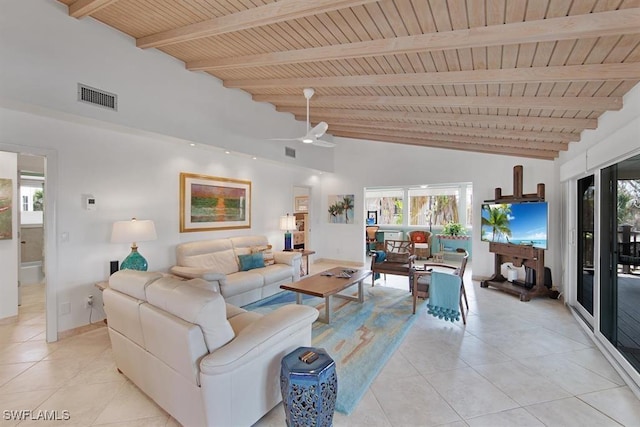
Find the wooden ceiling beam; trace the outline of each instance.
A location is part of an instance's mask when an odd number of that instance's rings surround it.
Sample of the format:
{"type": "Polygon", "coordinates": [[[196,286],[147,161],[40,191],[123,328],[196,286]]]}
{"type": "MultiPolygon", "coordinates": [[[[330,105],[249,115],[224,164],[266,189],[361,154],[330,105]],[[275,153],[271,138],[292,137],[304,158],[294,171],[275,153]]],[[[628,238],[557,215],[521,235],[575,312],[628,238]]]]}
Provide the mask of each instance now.
{"type": "Polygon", "coordinates": [[[217,70],[234,68],[257,67],[377,56],[436,51],[528,43],[549,42],[563,40],[595,38],[599,37],[637,33],[640,20],[640,8],[636,8],[521,22],[459,30],[438,32],[418,35],[296,50],[235,57],[193,61],[186,64],[188,70],[217,70]]]}
{"type": "Polygon", "coordinates": [[[393,140],[395,137],[408,138],[416,138],[433,141],[437,141],[452,142],[466,144],[470,146],[481,145],[486,145],[498,147],[517,148],[522,148],[540,150],[557,151],[561,150],[565,151],[569,148],[567,143],[528,141],[487,137],[478,137],[454,135],[447,135],[425,132],[406,131],[389,129],[391,130],[369,128],[363,129],[354,129],[347,126],[336,126],[330,125],[329,132],[349,132],[356,133],[360,132],[371,135],[377,135],[387,137],[393,140]]]}
{"type": "Polygon", "coordinates": [[[432,125],[412,123],[402,123],[371,121],[362,121],[339,119],[330,121],[330,129],[334,129],[337,126],[370,129],[388,129],[415,132],[430,133],[448,135],[463,135],[487,137],[500,137],[521,140],[545,141],[549,142],[562,143],[574,142],[580,140],[580,133],[514,130],[510,129],[476,128],[457,126],[452,126],[432,125]]]}
{"type": "Polygon", "coordinates": [[[437,148],[492,154],[515,156],[547,160],[552,160],[558,156],[558,152],[547,150],[540,150],[521,148],[499,147],[484,145],[471,145],[462,143],[426,140],[426,139],[415,138],[397,137],[391,142],[388,137],[372,134],[348,132],[335,132],[334,136],[356,139],[377,141],[395,144],[401,144],[437,148]]]}
{"type": "Polygon", "coordinates": [[[245,89],[295,87],[312,87],[316,88],[335,87],[413,86],[449,85],[462,84],[498,84],[564,82],[640,80],[640,62],[633,63],[616,63],[581,65],[538,67],[440,72],[393,74],[337,76],[327,77],[259,79],[231,79],[223,81],[224,87],[245,89]]]}
{"type": "MultiPolygon", "coordinates": [[[[597,111],[618,110],[622,109],[622,97],[536,97],[524,96],[520,97],[514,96],[313,96],[313,106],[327,106],[352,105],[386,107],[391,106],[444,107],[467,107],[471,108],[482,107],[509,108],[540,109],[597,111]]],[[[268,95],[254,94],[253,101],[264,102],[280,105],[305,106],[305,98],[295,95],[268,95]]]]}
{"type": "Polygon", "coordinates": [[[232,32],[306,17],[375,2],[380,0],[280,0],[232,14],[146,36],[138,39],[135,44],[141,48],[148,48],[164,46],[232,32]]]}
{"type": "MultiPolygon", "coordinates": [[[[334,118],[358,118],[366,120],[395,121],[401,120],[428,121],[437,121],[455,123],[481,125],[503,125],[533,127],[537,128],[544,127],[573,129],[580,131],[586,129],[597,129],[597,119],[587,119],[544,117],[516,116],[502,115],[485,115],[450,113],[410,112],[384,111],[325,108],[311,108],[311,115],[314,120],[328,120],[334,118]]],[[[276,107],[277,111],[291,113],[305,121],[306,110],[302,108],[292,108],[276,107]]]]}
{"type": "Polygon", "coordinates": [[[68,12],[70,16],[77,18],[81,18],[92,14],[103,8],[108,6],[111,4],[116,2],[118,0],[78,0],[68,6],[68,12]]]}

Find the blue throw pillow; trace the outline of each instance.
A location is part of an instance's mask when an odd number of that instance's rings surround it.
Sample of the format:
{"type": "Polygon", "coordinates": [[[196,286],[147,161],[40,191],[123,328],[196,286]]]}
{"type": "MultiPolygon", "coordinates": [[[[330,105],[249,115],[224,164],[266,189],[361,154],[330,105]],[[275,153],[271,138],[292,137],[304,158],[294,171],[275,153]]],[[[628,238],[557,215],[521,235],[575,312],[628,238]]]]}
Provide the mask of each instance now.
{"type": "Polygon", "coordinates": [[[254,253],[256,254],[239,255],[238,257],[240,265],[240,271],[248,271],[252,269],[258,268],[265,267],[264,258],[262,253],[254,253]]]}

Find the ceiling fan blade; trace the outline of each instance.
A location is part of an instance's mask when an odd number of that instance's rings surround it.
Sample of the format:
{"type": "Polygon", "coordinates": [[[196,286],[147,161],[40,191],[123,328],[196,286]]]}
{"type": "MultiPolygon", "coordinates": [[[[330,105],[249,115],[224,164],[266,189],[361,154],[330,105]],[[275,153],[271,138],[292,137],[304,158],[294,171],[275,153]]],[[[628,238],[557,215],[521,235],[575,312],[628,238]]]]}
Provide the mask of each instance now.
{"type": "Polygon", "coordinates": [[[313,137],[318,138],[325,134],[328,128],[328,124],[324,121],[319,123],[308,132],[308,134],[312,135],[313,137]]]}
{"type": "Polygon", "coordinates": [[[300,141],[303,139],[301,138],[270,138],[266,140],[275,141],[300,141]]]}
{"type": "Polygon", "coordinates": [[[330,148],[336,147],[336,145],[335,143],[317,139],[313,142],[313,145],[330,148]]]}

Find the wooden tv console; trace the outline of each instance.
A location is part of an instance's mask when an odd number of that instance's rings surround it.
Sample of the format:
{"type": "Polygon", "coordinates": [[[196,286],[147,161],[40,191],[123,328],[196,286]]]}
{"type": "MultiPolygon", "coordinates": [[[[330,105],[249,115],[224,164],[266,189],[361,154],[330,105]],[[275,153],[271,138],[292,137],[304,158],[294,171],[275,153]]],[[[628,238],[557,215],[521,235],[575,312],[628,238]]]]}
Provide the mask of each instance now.
{"type": "Polygon", "coordinates": [[[536,248],[531,246],[497,243],[491,242],[490,249],[495,255],[494,275],[488,279],[481,282],[481,287],[485,288],[489,286],[496,288],[519,297],[521,301],[530,301],[531,297],[542,296],[548,296],[554,299],[558,297],[558,292],[547,288],[544,283],[544,249],[536,248]],[[517,267],[524,265],[533,269],[536,271],[536,282],[531,289],[527,289],[523,286],[513,284],[506,279],[501,273],[501,269],[502,263],[510,262],[517,267]]]}
{"type": "MultiPolygon", "coordinates": [[[[546,287],[544,283],[544,249],[536,248],[532,246],[490,242],[489,251],[495,254],[494,273],[490,278],[481,282],[481,287],[486,288],[490,286],[520,297],[520,301],[527,301],[536,296],[548,296],[554,299],[558,297],[559,293],[546,287]],[[509,282],[501,273],[501,265],[509,261],[516,267],[526,266],[534,269],[536,273],[536,283],[529,289],[509,282]]],[[[537,192],[532,194],[523,194],[523,167],[519,164],[514,168],[513,182],[514,192],[513,196],[503,196],[500,188],[495,188],[495,199],[492,203],[509,203],[527,201],[544,201],[545,193],[544,183],[537,184],[537,192]]]]}

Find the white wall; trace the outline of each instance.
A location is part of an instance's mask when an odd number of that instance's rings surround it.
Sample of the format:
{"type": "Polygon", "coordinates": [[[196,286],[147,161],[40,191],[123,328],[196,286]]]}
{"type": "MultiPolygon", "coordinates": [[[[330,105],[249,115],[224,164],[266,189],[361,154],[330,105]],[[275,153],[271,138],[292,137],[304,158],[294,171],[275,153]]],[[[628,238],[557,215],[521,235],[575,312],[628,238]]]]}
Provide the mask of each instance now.
{"type": "Polygon", "coordinates": [[[298,143],[267,141],[268,138],[299,137],[305,133],[305,123],[296,121],[291,114],[276,112],[272,104],[252,102],[249,94],[240,90],[224,88],[219,80],[206,73],[187,71],[183,63],[155,49],[143,50],[135,47],[135,40],[90,18],[76,19],[68,16],[67,7],[60,2],[48,0],[31,0],[14,2],[0,2],[0,55],[2,62],[0,69],[0,105],[32,111],[43,109],[54,115],[73,114],[74,120],[93,119],[100,121],[100,126],[110,125],[127,127],[181,139],[225,148],[289,164],[332,171],[332,151],[298,143]],[[118,111],[115,112],[76,101],[78,82],[118,94],[118,111]],[[297,148],[296,160],[283,155],[285,144],[297,148]]]}
{"type": "Polygon", "coordinates": [[[623,97],[623,108],[619,111],[603,113],[598,120],[598,129],[583,131],[581,141],[570,145],[570,149],[566,153],[562,153],[559,159],[561,175],[559,179],[566,180],[603,166],[615,163],[620,159],[627,157],[640,149],[640,85],[638,84],[623,97]]]}
{"type": "MultiPolygon", "coordinates": [[[[3,130],[0,143],[23,145],[26,152],[31,147],[48,147],[58,153],[58,196],[56,208],[58,245],[57,286],[58,306],[66,302],[71,303],[71,314],[59,314],[59,330],[62,331],[88,323],[89,311],[83,305],[88,294],[99,295],[93,285],[109,276],[109,260],[122,260],[130,251],[129,244],[113,244],[109,242],[112,222],[133,217],[154,220],[159,240],[140,243],[140,252],[147,258],[151,270],[165,270],[175,263],[175,244],[188,241],[237,235],[265,234],[276,249],[282,248],[283,239],[278,227],[279,216],[291,210],[294,184],[314,186],[318,181],[311,171],[239,155],[227,155],[221,150],[195,148],[150,137],[103,129],[18,111],[0,108],[0,126],[3,130]],[[179,233],[179,172],[204,174],[252,181],[252,229],[189,233],[179,233]],[[98,211],[86,211],[82,203],[84,194],[92,194],[97,199],[98,211]],[[63,232],[68,235],[68,242],[62,241],[63,232]]],[[[102,316],[101,311],[92,315],[93,322],[102,316]]],[[[17,259],[10,265],[17,272],[17,259]]],[[[2,269],[2,284],[7,279],[2,269]]],[[[99,299],[96,307],[101,307],[99,299]]]]}
{"type": "Polygon", "coordinates": [[[12,239],[0,240],[0,319],[11,317],[17,315],[18,293],[18,233],[19,203],[17,185],[17,155],[13,153],[6,153],[0,152],[0,178],[7,178],[12,180],[13,187],[12,220],[12,229],[13,235],[12,239]]]}
{"type": "Polygon", "coordinates": [[[494,189],[501,186],[503,195],[513,194],[513,166],[523,165],[523,193],[535,193],[537,184],[544,183],[550,212],[549,249],[545,254],[545,264],[552,269],[554,285],[560,285],[559,259],[560,243],[558,237],[560,233],[560,213],[558,179],[555,162],[549,161],[402,145],[340,138],[336,138],[335,172],[322,174],[322,192],[316,229],[323,238],[318,246],[324,257],[359,262],[364,261],[364,187],[413,185],[464,182],[473,182],[473,193],[474,227],[472,233],[473,277],[487,277],[493,274],[493,254],[489,252],[488,243],[480,241],[480,208],[482,201],[494,198],[494,189]],[[327,217],[327,197],[332,194],[355,194],[355,224],[329,224],[327,217]]]}

